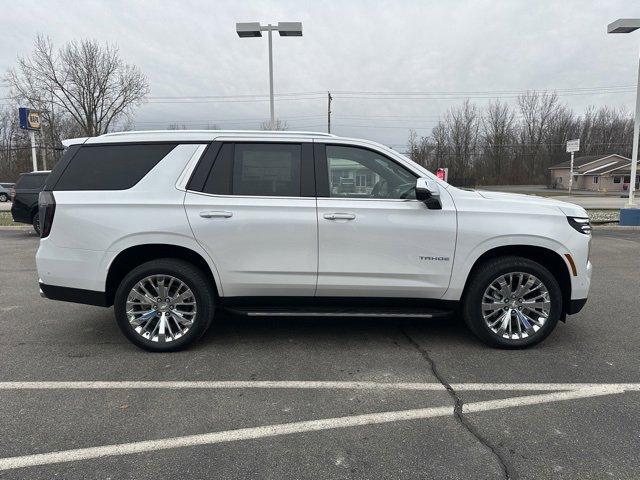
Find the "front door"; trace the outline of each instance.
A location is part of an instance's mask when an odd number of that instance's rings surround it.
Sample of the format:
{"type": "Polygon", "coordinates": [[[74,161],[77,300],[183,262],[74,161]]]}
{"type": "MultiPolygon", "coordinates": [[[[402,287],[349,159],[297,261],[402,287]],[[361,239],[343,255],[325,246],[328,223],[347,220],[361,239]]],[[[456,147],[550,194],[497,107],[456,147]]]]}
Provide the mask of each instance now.
{"type": "Polygon", "coordinates": [[[429,210],[424,203],[415,200],[416,175],[392,159],[377,151],[356,146],[327,144],[316,146],[316,176],[318,180],[318,207],[319,261],[317,296],[330,296],[440,298],[448,287],[452,268],[456,237],[456,214],[454,205],[446,190],[442,189],[442,210],[429,210]]]}
{"type": "Polygon", "coordinates": [[[203,177],[201,186],[190,187],[185,198],[185,209],[196,239],[212,258],[221,280],[223,293],[226,297],[249,296],[314,296],[317,273],[317,226],[312,147],[311,143],[264,142],[260,143],[226,142],[218,149],[211,146],[201,162],[211,161],[213,165],[203,177]],[[207,155],[216,157],[207,159],[207,155]]]}

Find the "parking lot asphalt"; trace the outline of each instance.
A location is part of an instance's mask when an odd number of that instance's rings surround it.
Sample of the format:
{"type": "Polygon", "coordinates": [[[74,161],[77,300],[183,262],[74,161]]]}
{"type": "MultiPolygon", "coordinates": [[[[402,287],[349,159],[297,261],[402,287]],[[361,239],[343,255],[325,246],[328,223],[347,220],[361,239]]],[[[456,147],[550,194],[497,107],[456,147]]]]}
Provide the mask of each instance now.
{"type": "Polygon", "coordinates": [[[596,231],[593,241],[594,274],[590,299],[582,312],[569,318],[541,345],[522,351],[493,350],[477,342],[459,320],[297,319],[255,320],[221,314],[203,340],[189,350],[171,354],[152,354],[136,349],[118,332],[110,309],[48,301],[39,297],[34,257],[38,239],[32,232],[3,230],[0,239],[0,479],[238,478],[249,479],[424,479],[543,479],[637,479],[640,473],[640,330],[638,320],[640,289],[640,232],[596,231]],[[579,386],[575,384],[608,384],[604,386],[579,386]],[[88,382],[46,384],[42,382],[88,382]]]}

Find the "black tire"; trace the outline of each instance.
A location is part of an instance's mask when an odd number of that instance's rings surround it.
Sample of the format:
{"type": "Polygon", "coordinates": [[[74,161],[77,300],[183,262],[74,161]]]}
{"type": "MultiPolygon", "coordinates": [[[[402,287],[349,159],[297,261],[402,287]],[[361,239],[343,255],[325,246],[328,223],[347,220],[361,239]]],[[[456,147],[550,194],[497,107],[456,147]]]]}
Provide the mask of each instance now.
{"type": "Polygon", "coordinates": [[[468,286],[464,296],[462,312],[465,322],[469,328],[477,337],[490,346],[502,348],[524,348],[541,342],[553,331],[562,315],[563,303],[562,292],[556,279],[546,268],[538,263],[522,257],[509,256],[489,260],[480,266],[469,280],[468,286]],[[482,310],[483,297],[490,284],[501,275],[514,272],[520,272],[533,275],[543,283],[549,293],[550,307],[548,317],[541,327],[534,333],[524,338],[505,338],[492,330],[485,321],[482,310]]]}
{"type": "Polygon", "coordinates": [[[37,213],[33,216],[32,221],[32,225],[35,232],[39,237],[41,233],[40,228],[40,222],[39,213],[37,213]]]}
{"type": "Polygon", "coordinates": [[[213,286],[204,273],[191,263],[182,260],[170,258],[165,258],[147,262],[137,267],[127,274],[120,284],[116,292],[114,300],[114,310],[116,321],[120,329],[131,342],[143,349],[155,352],[167,352],[181,350],[200,338],[206,331],[210,325],[214,315],[215,306],[213,286]],[[185,284],[192,290],[197,306],[197,312],[192,325],[183,336],[171,341],[152,341],[139,334],[130,323],[126,311],[127,299],[132,288],[141,280],[152,275],[171,275],[185,284]]]}
{"type": "Polygon", "coordinates": [[[0,194],[0,202],[7,202],[9,198],[7,194],[3,192],[1,193],[0,194]]]}

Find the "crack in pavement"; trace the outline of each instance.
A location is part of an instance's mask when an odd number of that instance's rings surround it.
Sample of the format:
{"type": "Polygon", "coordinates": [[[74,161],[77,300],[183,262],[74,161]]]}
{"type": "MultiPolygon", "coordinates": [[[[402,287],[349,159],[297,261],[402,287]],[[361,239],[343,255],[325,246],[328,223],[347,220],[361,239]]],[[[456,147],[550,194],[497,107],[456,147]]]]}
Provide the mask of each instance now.
{"type": "Polygon", "coordinates": [[[451,385],[439,372],[435,362],[426,348],[422,346],[408,333],[404,327],[399,327],[400,332],[407,340],[421,355],[429,364],[433,374],[446,390],[454,402],[454,416],[460,424],[465,429],[496,458],[506,480],[517,480],[516,472],[499,450],[490,440],[481,434],[478,430],[464,415],[462,411],[463,402],[451,385]]]}

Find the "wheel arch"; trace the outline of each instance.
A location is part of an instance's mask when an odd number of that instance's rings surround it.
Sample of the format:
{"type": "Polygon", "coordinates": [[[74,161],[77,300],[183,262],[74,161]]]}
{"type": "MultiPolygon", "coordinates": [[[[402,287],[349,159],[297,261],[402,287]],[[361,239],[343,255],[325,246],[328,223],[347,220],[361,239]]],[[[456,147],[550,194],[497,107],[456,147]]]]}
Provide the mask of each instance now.
{"type": "Polygon", "coordinates": [[[549,270],[557,280],[562,293],[563,307],[563,319],[565,313],[570,310],[571,294],[571,281],[569,269],[565,261],[561,255],[555,251],[546,247],[521,244],[494,247],[488,250],[478,257],[471,268],[467,277],[461,298],[464,299],[471,280],[482,264],[491,259],[507,256],[517,256],[525,258],[540,264],[549,270]]]}
{"type": "Polygon", "coordinates": [[[204,257],[199,253],[187,247],[172,244],[156,243],[151,244],[144,244],[131,246],[121,251],[110,263],[107,274],[105,284],[105,293],[108,306],[113,304],[115,293],[122,279],[134,268],[146,262],[161,258],[175,258],[187,261],[198,267],[209,279],[213,288],[213,291],[216,296],[220,295],[218,283],[211,267],[204,257]]]}

